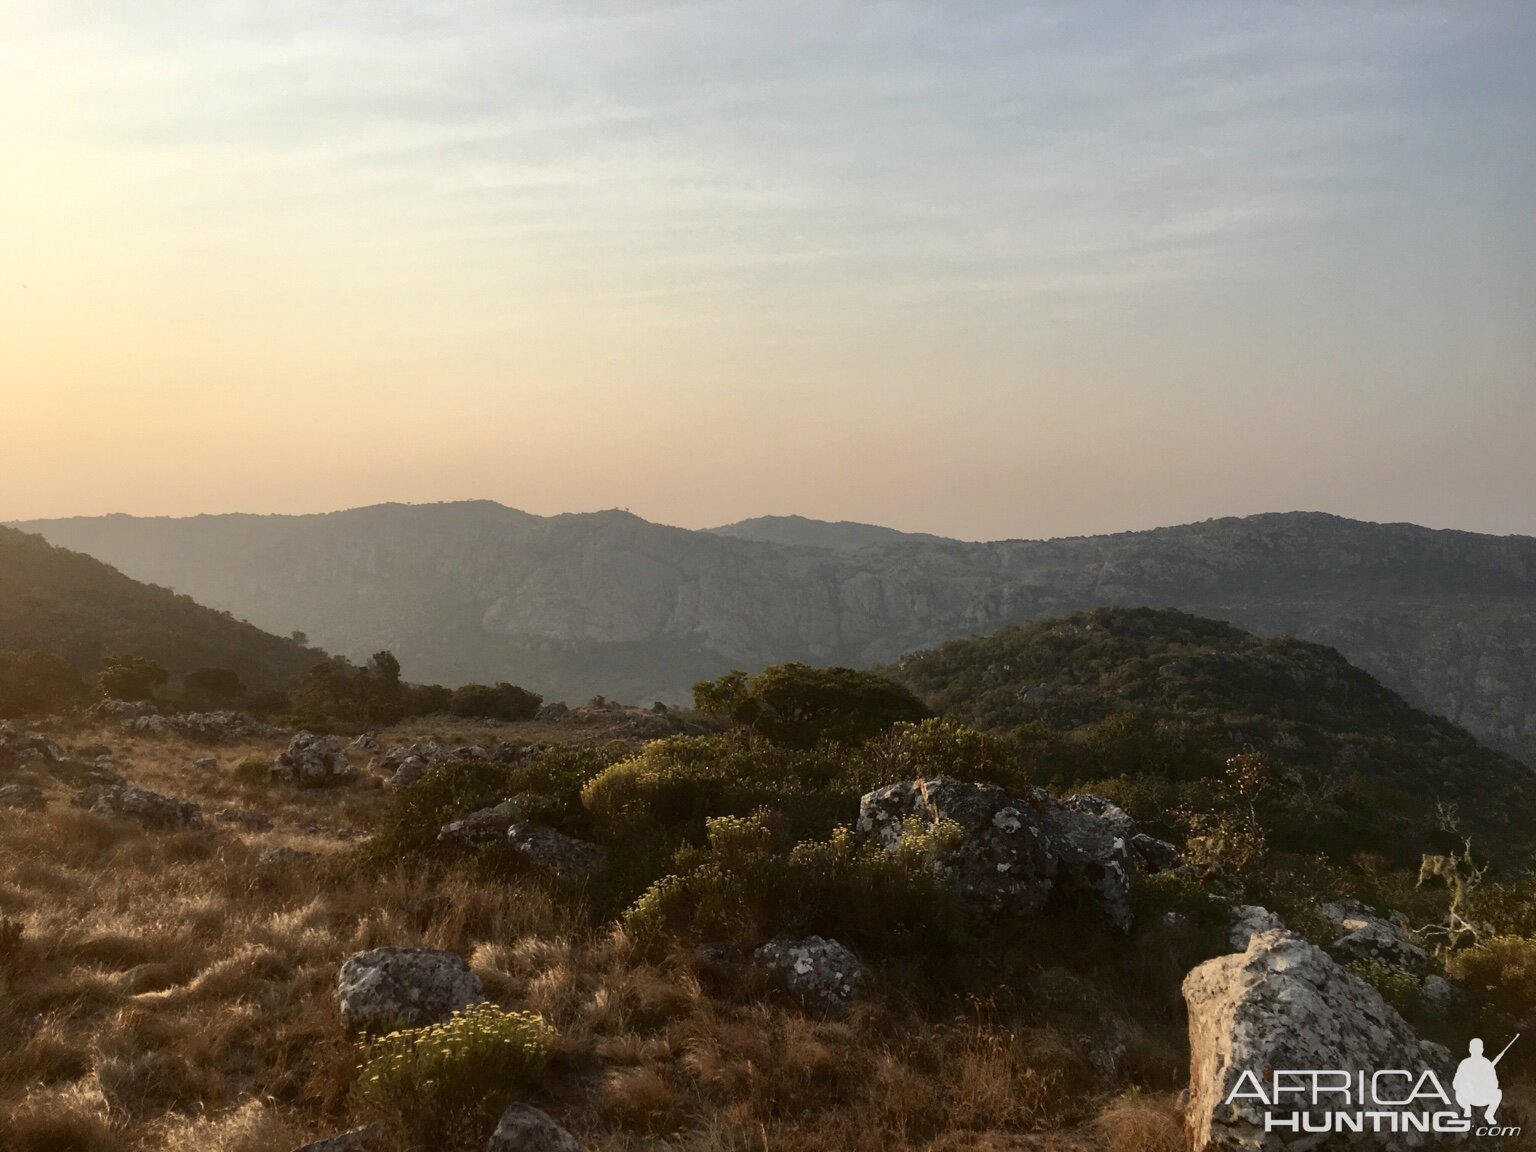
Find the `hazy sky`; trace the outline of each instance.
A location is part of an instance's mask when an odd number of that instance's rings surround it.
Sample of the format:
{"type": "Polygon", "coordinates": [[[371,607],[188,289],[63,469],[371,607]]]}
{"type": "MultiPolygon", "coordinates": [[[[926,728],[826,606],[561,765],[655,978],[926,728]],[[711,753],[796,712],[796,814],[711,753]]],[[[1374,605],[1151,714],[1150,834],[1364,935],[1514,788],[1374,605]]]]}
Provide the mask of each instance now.
{"type": "Polygon", "coordinates": [[[1294,507],[1501,532],[1536,532],[1536,3],[944,3],[384,3],[40,3],[0,1],[0,519],[108,512],[313,511],[378,502],[488,497],[538,513],[620,507],[689,527],[784,511],[973,537],[1078,534],[1294,507]]]}

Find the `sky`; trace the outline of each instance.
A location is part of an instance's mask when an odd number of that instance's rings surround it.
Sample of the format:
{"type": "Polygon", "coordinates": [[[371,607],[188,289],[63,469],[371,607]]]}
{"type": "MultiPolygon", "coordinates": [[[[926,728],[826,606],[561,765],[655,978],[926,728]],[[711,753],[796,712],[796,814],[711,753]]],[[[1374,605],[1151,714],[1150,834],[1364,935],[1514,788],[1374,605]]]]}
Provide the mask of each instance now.
{"type": "Polygon", "coordinates": [[[0,25],[0,520],[101,513],[312,512],[382,502],[488,498],[541,514],[622,507],[656,521],[698,528],[768,513],[860,520],[972,539],[1078,535],[1293,508],[1492,532],[1536,534],[1536,11],[1529,1],[1330,3],[695,2],[397,3],[381,0],[127,4],[1,2],[0,25]]]}

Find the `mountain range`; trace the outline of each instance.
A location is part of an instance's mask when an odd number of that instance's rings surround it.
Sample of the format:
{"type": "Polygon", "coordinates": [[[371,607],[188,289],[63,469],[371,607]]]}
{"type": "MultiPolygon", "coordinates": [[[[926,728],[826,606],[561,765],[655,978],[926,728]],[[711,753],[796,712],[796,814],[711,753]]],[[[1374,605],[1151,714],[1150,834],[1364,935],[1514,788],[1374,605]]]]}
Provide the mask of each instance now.
{"type": "Polygon", "coordinates": [[[1331,645],[1414,704],[1455,721],[1492,745],[1536,762],[1536,540],[1358,521],[1312,512],[1274,513],[1092,537],[971,543],[871,527],[774,516],[703,532],[659,525],[620,511],[540,517],[484,500],[430,505],[381,505],[313,516],[212,515],[183,518],[94,517],[28,522],[17,526],[279,633],[301,630],[323,648],[360,659],[383,647],[395,651],[410,678],[444,682],[515,680],[551,698],[684,699],[696,679],[787,660],[874,667],[931,645],[1065,612],[1111,605],[1172,607],[1227,621],[1263,636],[1287,635],[1331,645]]]}

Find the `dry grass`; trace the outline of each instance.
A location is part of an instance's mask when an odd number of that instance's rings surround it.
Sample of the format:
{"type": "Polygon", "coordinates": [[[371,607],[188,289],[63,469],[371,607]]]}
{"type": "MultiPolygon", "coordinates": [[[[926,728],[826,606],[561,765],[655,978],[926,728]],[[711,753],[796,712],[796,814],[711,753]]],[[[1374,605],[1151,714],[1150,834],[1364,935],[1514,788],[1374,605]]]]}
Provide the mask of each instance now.
{"type": "MultiPolygon", "coordinates": [[[[10,1152],[280,1152],[355,1123],[345,1103],[356,1055],[337,1025],[334,991],[338,966],[353,951],[386,944],[454,949],[469,959],[494,1001],[542,1014],[558,1032],[553,1067],[539,1101],[597,1152],[647,1148],[727,1152],[867,1152],[946,1147],[1080,1147],[1082,1138],[1049,1134],[1044,1144],[999,1143],[1002,1132],[1061,1133],[1088,1120],[1094,1091],[1071,1042],[1047,1030],[1013,1031],[973,1020],[928,1022],[872,1004],[832,1021],[744,993],[706,993],[690,955],[646,956],[617,929],[589,930],[540,886],[463,868],[363,868],[348,848],[379,816],[388,797],[370,784],[312,792],[280,787],[234,768],[249,757],[271,758],[277,744],[220,748],[217,771],[192,767],[209,750],[172,738],[127,737],[111,730],[78,734],[75,742],[110,744],[133,783],[197,802],[208,816],[222,806],[252,807],[271,815],[274,829],[258,833],[210,821],[205,833],[154,833],[71,809],[68,790],[52,784],[45,814],[0,810],[0,914],[22,926],[0,961],[0,1147],[10,1152]],[[320,859],[269,875],[255,867],[261,849],[277,844],[320,853],[320,859]]],[[[1154,1132],[1159,1111],[1121,1101],[1100,1117],[1100,1132],[1112,1147],[1163,1148],[1131,1130],[1154,1132]]],[[[412,731],[409,736],[495,743],[495,730],[412,731]]]]}

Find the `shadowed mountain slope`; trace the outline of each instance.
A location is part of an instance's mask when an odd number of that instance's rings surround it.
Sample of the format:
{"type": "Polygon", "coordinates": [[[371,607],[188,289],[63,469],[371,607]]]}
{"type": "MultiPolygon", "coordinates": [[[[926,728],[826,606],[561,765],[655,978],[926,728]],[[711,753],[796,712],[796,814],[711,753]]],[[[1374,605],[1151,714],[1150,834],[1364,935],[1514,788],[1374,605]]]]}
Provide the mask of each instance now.
{"type": "Polygon", "coordinates": [[[287,683],[321,659],[324,654],[271,634],[166,589],[143,584],[89,556],[52,546],[37,536],[0,527],[0,650],[36,650],[62,657],[83,671],[93,671],[103,656],[128,654],[151,658],[177,676],[200,667],[232,668],[250,687],[269,687],[287,683]]]}

